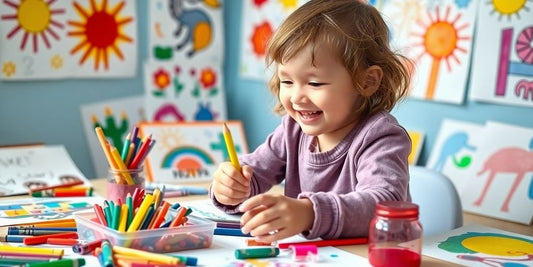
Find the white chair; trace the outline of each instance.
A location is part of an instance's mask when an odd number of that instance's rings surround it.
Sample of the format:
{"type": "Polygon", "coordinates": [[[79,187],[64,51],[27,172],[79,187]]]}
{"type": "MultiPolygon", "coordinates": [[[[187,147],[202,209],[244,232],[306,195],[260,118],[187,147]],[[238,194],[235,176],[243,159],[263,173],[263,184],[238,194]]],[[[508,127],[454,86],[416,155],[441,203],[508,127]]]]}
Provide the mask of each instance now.
{"type": "Polygon", "coordinates": [[[439,172],[419,166],[410,166],[410,191],[413,203],[419,204],[419,219],[423,228],[423,236],[429,236],[446,232],[462,226],[463,222],[462,213],[462,208],[459,196],[453,184],[448,177],[439,172]]]}

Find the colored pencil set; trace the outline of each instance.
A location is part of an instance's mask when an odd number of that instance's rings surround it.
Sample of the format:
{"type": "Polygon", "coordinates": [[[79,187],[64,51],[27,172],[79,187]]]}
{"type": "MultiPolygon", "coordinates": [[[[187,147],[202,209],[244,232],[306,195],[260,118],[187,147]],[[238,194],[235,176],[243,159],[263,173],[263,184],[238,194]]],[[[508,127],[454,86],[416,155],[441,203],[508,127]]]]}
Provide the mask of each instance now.
{"type": "Polygon", "coordinates": [[[56,185],[34,188],[30,189],[29,195],[33,197],[75,197],[92,196],[93,188],[88,186],[84,186],[84,181],[80,179],[76,179],[66,183],[56,185]]]}
{"type": "Polygon", "coordinates": [[[143,189],[136,188],[133,195],[128,194],[126,198],[126,203],[115,203],[112,201],[105,200],[103,206],[95,204],[93,208],[96,216],[97,222],[112,229],[122,232],[133,232],[139,230],[157,229],[159,228],[176,227],[185,224],[188,220],[187,216],[192,212],[192,210],[182,206],[177,203],[173,205],[164,200],[164,191],[157,188],[153,191],[153,194],[145,194],[143,189]],[[166,218],[170,209],[177,209],[176,216],[166,220],[166,218]]]}
{"type": "Polygon", "coordinates": [[[119,172],[115,177],[117,184],[123,184],[132,185],[138,183],[131,176],[129,171],[141,169],[144,162],[149,152],[155,144],[156,140],[152,138],[152,134],[142,139],[138,134],[138,127],[134,127],[132,131],[126,136],[121,152],[119,152],[117,148],[108,142],[101,127],[97,126],[95,129],[96,134],[111,169],[119,172]]]}
{"type": "Polygon", "coordinates": [[[25,245],[37,245],[42,244],[63,245],[67,244],[68,245],[79,243],[78,239],[76,223],[74,219],[61,219],[63,220],[58,220],[34,223],[32,224],[20,224],[4,226],[0,227],[0,242],[5,242],[22,243],[25,245]]]}
{"type": "Polygon", "coordinates": [[[198,260],[194,257],[190,257],[174,255],[168,255],[149,252],[141,250],[114,245],[106,239],[101,239],[85,244],[76,245],[72,247],[74,252],[83,255],[92,254],[97,257],[102,267],[111,267],[115,266],[124,267],[153,267],[182,266],[196,266],[198,260]]]}

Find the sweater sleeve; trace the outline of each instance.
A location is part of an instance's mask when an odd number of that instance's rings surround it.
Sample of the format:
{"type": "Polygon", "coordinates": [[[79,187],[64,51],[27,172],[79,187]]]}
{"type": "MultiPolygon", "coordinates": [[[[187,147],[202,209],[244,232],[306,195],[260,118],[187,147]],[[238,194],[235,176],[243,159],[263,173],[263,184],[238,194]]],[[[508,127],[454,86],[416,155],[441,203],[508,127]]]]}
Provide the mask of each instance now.
{"type": "Polygon", "coordinates": [[[350,150],[348,156],[353,164],[350,175],[356,180],[355,185],[351,192],[340,194],[332,191],[322,192],[302,192],[297,198],[307,198],[311,200],[315,214],[315,218],[312,228],[303,234],[306,238],[312,239],[319,237],[326,239],[343,238],[368,235],[369,223],[374,215],[376,202],[394,200],[410,201],[408,185],[409,179],[407,159],[411,148],[409,136],[403,128],[397,124],[389,124],[376,123],[362,130],[356,139],[360,140],[361,144],[350,150]]]}

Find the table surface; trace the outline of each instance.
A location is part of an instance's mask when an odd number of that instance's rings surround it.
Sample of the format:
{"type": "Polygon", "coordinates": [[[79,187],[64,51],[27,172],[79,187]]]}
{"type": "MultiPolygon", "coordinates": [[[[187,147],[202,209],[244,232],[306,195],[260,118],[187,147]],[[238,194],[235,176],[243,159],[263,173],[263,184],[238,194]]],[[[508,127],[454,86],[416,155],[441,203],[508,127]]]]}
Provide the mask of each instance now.
{"type": "MultiPolygon", "coordinates": [[[[533,236],[533,227],[531,226],[501,220],[471,213],[463,212],[463,225],[478,224],[529,236],[533,236]]],[[[423,256],[421,266],[430,266],[434,267],[449,266],[462,266],[456,264],[427,256],[423,256]]],[[[368,245],[339,246],[338,248],[357,255],[365,257],[368,257],[368,245]]],[[[103,196],[107,195],[106,179],[95,179],[90,180],[96,193],[103,196]]],[[[194,195],[192,196],[164,198],[171,203],[178,202],[185,202],[191,200],[206,199],[205,195],[194,195]]],[[[187,185],[196,186],[201,186],[207,188],[210,184],[206,182],[199,183],[192,183],[187,185]]],[[[282,193],[284,189],[280,186],[276,186],[271,191],[271,193],[282,193]]],[[[0,201],[3,200],[13,199],[25,197],[26,196],[17,196],[15,197],[0,198],[0,201]]]]}

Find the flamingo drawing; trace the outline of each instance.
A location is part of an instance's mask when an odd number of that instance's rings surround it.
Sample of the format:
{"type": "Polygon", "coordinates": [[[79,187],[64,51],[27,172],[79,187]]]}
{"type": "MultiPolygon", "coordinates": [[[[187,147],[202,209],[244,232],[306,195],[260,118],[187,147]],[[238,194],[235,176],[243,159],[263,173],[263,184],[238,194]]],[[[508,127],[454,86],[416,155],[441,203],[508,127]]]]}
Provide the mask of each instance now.
{"type": "Polygon", "coordinates": [[[525,149],[516,147],[507,147],[499,150],[490,155],[484,164],[482,169],[476,174],[479,176],[489,171],[489,175],[480,195],[473,205],[477,206],[481,205],[491,184],[498,173],[515,173],[516,175],[515,179],[512,184],[510,190],[505,199],[500,209],[504,212],[509,212],[509,204],[516,190],[527,173],[533,171],[533,150],[529,151],[525,149]]]}
{"type": "Polygon", "coordinates": [[[184,29],[186,30],[185,37],[177,44],[176,48],[178,51],[183,49],[188,43],[192,44],[192,48],[187,52],[187,56],[191,57],[199,51],[208,47],[211,42],[213,33],[213,28],[211,20],[208,14],[200,8],[187,8],[183,6],[185,1],[192,4],[202,2],[209,7],[218,8],[221,4],[216,0],[169,0],[169,7],[171,15],[179,25],[174,34],[176,37],[180,37],[184,29]]]}

